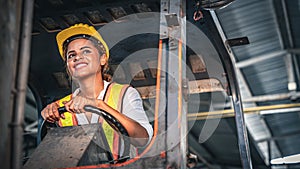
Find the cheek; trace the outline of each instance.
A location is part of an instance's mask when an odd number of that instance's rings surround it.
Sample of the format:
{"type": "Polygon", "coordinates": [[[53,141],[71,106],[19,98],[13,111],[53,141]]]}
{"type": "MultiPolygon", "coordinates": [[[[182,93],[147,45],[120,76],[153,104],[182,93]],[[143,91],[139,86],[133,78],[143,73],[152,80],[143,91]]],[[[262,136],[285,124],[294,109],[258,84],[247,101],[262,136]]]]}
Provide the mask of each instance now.
{"type": "Polygon", "coordinates": [[[99,70],[100,68],[98,67],[102,67],[99,65],[101,65],[101,61],[99,56],[97,55],[98,56],[93,56],[93,58],[91,58],[90,62],[93,69],[95,70],[99,70]]]}
{"type": "Polygon", "coordinates": [[[98,71],[102,69],[98,67],[100,67],[99,63],[95,62],[93,64],[92,63],[90,69],[93,71],[95,71],[100,72],[98,71]]]}
{"type": "Polygon", "coordinates": [[[73,74],[73,70],[72,67],[74,66],[69,66],[71,65],[67,63],[67,70],[70,74],[71,75],[73,74]]]}

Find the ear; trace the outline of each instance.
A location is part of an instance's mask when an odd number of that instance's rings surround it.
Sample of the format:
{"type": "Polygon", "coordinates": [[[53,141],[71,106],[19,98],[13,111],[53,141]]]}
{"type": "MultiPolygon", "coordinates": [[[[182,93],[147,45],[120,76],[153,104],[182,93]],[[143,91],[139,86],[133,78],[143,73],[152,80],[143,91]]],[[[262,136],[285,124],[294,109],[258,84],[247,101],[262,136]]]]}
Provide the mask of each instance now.
{"type": "Polygon", "coordinates": [[[106,54],[103,54],[100,58],[100,62],[101,66],[105,65],[107,62],[107,58],[106,54]]]}

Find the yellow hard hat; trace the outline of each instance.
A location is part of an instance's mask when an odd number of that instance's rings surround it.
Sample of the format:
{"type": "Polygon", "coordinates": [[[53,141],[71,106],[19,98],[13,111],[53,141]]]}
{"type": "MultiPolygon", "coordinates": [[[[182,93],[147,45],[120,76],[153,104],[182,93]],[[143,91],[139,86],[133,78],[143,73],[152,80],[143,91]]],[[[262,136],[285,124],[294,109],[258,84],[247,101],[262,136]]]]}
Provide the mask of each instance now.
{"type": "Polygon", "coordinates": [[[73,37],[77,35],[87,35],[92,37],[100,41],[103,46],[104,46],[107,58],[108,60],[109,56],[109,49],[106,43],[103,39],[102,37],[93,26],[88,26],[90,25],[79,23],[81,24],[75,24],[75,25],[65,29],[58,33],[56,37],[59,52],[63,60],[65,60],[64,56],[63,55],[63,45],[67,39],[68,40],[71,37],[73,37]]]}

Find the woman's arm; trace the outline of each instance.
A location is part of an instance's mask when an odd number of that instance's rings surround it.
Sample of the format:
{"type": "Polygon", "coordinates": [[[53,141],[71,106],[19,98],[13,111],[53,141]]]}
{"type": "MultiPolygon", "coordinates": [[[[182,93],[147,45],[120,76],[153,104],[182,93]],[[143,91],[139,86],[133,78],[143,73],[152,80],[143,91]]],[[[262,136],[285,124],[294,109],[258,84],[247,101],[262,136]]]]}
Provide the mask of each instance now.
{"type": "Polygon", "coordinates": [[[120,123],[124,126],[128,133],[130,137],[130,140],[133,145],[141,147],[141,146],[145,146],[148,141],[149,138],[147,130],[142,126],[139,123],[123,114],[112,108],[103,101],[102,100],[98,100],[97,106],[110,114],[120,121],[120,123]]]}
{"type": "Polygon", "coordinates": [[[147,131],[148,139],[147,145],[149,143],[152,138],[153,132],[153,128],[151,124],[150,125],[149,120],[143,107],[143,102],[140,96],[140,95],[136,89],[132,87],[129,87],[125,93],[123,99],[122,110],[122,114],[123,114],[137,122],[147,131]]]}

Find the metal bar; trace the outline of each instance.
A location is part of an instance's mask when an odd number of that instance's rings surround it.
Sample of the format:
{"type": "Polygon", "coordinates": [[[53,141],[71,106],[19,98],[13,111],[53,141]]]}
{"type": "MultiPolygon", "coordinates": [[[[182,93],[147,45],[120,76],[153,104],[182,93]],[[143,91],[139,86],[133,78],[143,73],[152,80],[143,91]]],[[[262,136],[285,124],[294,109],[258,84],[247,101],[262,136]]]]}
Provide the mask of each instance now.
{"type": "MultiPolygon", "coordinates": [[[[202,79],[204,80],[200,80],[190,81],[188,82],[189,86],[189,93],[192,94],[202,93],[211,92],[220,92],[225,90],[221,87],[221,83],[220,83],[214,79],[209,80],[207,79],[202,79]],[[214,83],[215,84],[220,84],[220,85],[216,85],[212,86],[210,85],[214,83]],[[202,87],[207,86],[207,89],[202,87]],[[201,84],[199,86],[195,85],[197,84],[201,84]],[[202,88],[198,87],[201,86],[202,88]]],[[[290,93],[284,93],[267,95],[251,96],[247,96],[247,97],[243,99],[243,103],[250,103],[261,102],[272,101],[288,99],[296,99],[300,97],[300,92],[292,92],[290,93]]],[[[151,93],[148,91],[153,91],[152,89],[156,88],[154,87],[156,86],[144,86],[142,87],[137,87],[136,89],[140,92],[143,99],[154,98],[156,97],[151,93]]]]}
{"type": "Polygon", "coordinates": [[[278,35],[279,39],[279,42],[282,49],[284,48],[284,44],[281,31],[280,26],[278,21],[280,20],[277,18],[276,12],[277,14],[275,6],[274,2],[275,3],[277,2],[273,0],[270,0],[271,9],[274,9],[270,12],[272,12],[272,15],[274,19],[274,21],[276,24],[276,31],[278,35]]]}
{"type": "MultiPolygon", "coordinates": [[[[206,112],[192,113],[188,115],[189,120],[200,120],[212,117],[218,117],[220,116],[225,117],[223,116],[229,117],[233,117],[234,115],[234,109],[230,109],[226,110],[218,111],[206,112]]],[[[261,111],[274,110],[283,109],[296,108],[300,108],[300,103],[296,103],[298,104],[283,104],[279,105],[263,106],[247,108],[244,108],[243,111],[245,113],[258,113],[261,111]]]]}
{"type": "Polygon", "coordinates": [[[299,135],[300,135],[300,131],[296,131],[294,132],[290,132],[292,133],[285,134],[278,136],[274,136],[270,138],[261,139],[256,141],[257,142],[263,142],[267,141],[268,142],[273,141],[286,139],[292,136],[299,135]]]}
{"type": "Polygon", "coordinates": [[[296,91],[297,87],[296,81],[295,80],[295,76],[293,63],[292,59],[293,61],[293,57],[292,54],[287,54],[285,58],[286,67],[287,71],[288,81],[288,90],[291,91],[296,91]]]}
{"type": "Polygon", "coordinates": [[[287,49],[288,52],[295,54],[300,54],[300,49],[298,48],[290,48],[292,49],[287,49]]]}
{"type": "MultiPolygon", "coordinates": [[[[272,1],[275,2],[270,4],[272,5],[274,10],[272,11],[273,13],[274,18],[276,18],[277,17],[275,20],[277,26],[276,29],[278,33],[280,43],[282,48],[292,48],[292,50],[287,49],[288,54],[287,54],[285,59],[286,63],[288,79],[288,89],[291,91],[295,91],[297,87],[295,79],[294,69],[299,67],[298,66],[295,56],[296,58],[296,56],[293,50],[294,45],[293,43],[293,39],[291,31],[289,19],[287,11],[286,4],[284,0],[279,1],[272,1]],[[279,2],[278,6],[281,6],[282,9],[276,11],[274,4],[274,3],[279,2]],[[280,29],[280,25],[281,25],[285,26],[286,34],[288,35],[283,35],[282,30],[280,29]],[[283,41],[283,37],[287,37],[288,43],[286,46],[283,41]],[[276,15],[277,12],[279,16],[284,16],[284,19],[279,18],[279,19],[276,15]],[[278,20],[283,20],[285,21],[279,23],[278,20]],[[295,67],[294,67],[293,62],[295,63],[295,67]]],[[[299,79],[299,74],[300,74],[298,69],[296,69],[296,72],[299,79]]],[[[283,30],[284,28],[284,27],[282,28],[283,30]]]]}
{"type": "MultiPolygon", "coordinates": [[[[261,137],[257,135],[256,128],[258,126],[257,125],[265,131],[263,132],[267,135],[270,135],[270,131],[265,127],[265,120],[260,118],[260,115],[252,114],[250,119],[248,116],[245,116],[245,123],[248,129],[248,131],[252,136],[254,139],[259,137],[261,137]],[[259,121],[253,121],[253,119],[257,119],[259,121]],[[252,124],[255,123],[255,125],[252,124]],[[256,127],[252,127],[255,126],[256,126],[256,127]]],[[[238,79],[238,81],[240,85],[240,90],[244,92],[241,93],[242,97],[243,98],[251,98],[252,96],[251,92],[247,83],[240,69],[237,68],[236,71],[238,79]]],[[[260,148],[262,146],[257,145],[254,141],[255,147],[257,150],[262,159],[266,159],[265,153],[266,155],[266,153],[264,149],[260,148]]],[[[249,102],[245,103],[243,99],[243,106],[246,107],[255,107],[257,106],[255,102],[249,102]]],[[[227,115],[212,117],[214,116],[210,116],[207,118],[219,118],[223,117],[224,118],[228,117],[232,117],[235,115],[233,114],[231,115],[227,115]]],[[[235,63],[236,63],[235,58],[233,57],[231,57],[232,62],[235,63]]],[[[234,51],[230,50],[231,51],[232,51],[231,55],[234,55],[234,51]]],[[[229,106],[226,107],[228,107],[232,106],[231,105],[228,101],[229,106]]],[[[223,38],[226,38],[224,34],[223,38]]],[[[223,39],[223,41],[226,41],[226,39],[223,39]]]]}
{"type": "Polygon", "coordinates": [[[296,92],[298,93],[288,93],[274,94],[268,95],[254,96],[250,98],[247,98],[243,99],[243,102],[258,102],[273,101],[277,100],[292,99],[292,98],[295,99],[300,97],[300,92],[296,92]]]}
{"type": "Polygon", "coordinates": [[[181,36],[179,40],[178,63],[179,61],[179,86],[178,90],[180,98],[179,96],[178,99],[179,109],[178,111],[179,119],[178,121],[180,129],[180,139],[181,137],[180,146],[180,152],[181,156],[180,160],[182,161],[181,166],[181,168],[186,168],[187,163],[186,154],[188,145],[187,141],[188,129],[188,122],[187,118],[188,106],[187,100],[185,100],[183,95],[184,95],[183,87],[185,82],[186,82],[186,45],[185,47],[186,41],[186,2],[185,0],[181,0],[180,3],[180,7],[178,13],[179,18],[180,18],[181,32],[181,36]]]}
{"type": "MultiPolygon", "coordinates": [[[[294,61],[295,63],[294,54],[288,54],[286,57],[287,74],[288,76],[288,87],[289,91],[294,91],[297,89],[297,85],[295,80],[294,67],[292,62],[294,61]]],[[[287,36],[289,44],[287,45],[291,48],[295,47],[294,46],[292,33],[291,31],[289,18],[288,14],[285,0],[281,0],[281,2],[283,10],[283,14],[285,19],[285,23],[287,34],[289,36],[287,36]]]]}
{"type": "Polygon", "coordinates": [[[166,44],[164,49],[166,52],[164,56],[162,57],[166,59],[165,66],[166,64],[166,88],[165,93],[167,98],[166,103],[167,103],[166,112],[166,122],[167,128],[166,139],[167,147],[166,151],[167,163],[167,168],[186,168],[186,143],[186,129],[187,123],[186,110],[186,104],[182,96],[182,78],[185,77],[185,65],[181,63],[184,62],[185,64],[185,47],[183,46],[185,43],[185,1],[181,0],[170,0],[166,1],[161,1],[161,8],[164,12],[161,13],[161,35],[160,37],[165,39],[166,44]],[[164,27],[165,25],[167,28],[166,30],[164,27]]]}
{"type": "MultiPolygon", "coordinates": [[[[298,62],[296,57],[298,56],[296,54],[292,54],[292,60],[294,64],[295,74],[296,78],[297,76],[298,82],[300,79],[300,70],[298,62]]],[[[295,81],[297,81],[296,79],[295,81]]]]}
{"type": "Polygon", "coordinates": [[[27,80],[29,67],[30,55],[31,36],[32,26],[33,8],[34,0],[25,0],[23,6],[24,4],[23,11],[23,18],[21,28],[22,28],[20,42],[20,49],[17,68],[17,78],[15,84],[17,91],[14,103],[13,102],[14,108],[11,125],[11,129],[12,133],[11,138],[12,145],[11,158],[11,169],[17,169],[21,168],[22,164],[22,160],[23,128],[24,110],[26,99],[27,80]]]}
{"type": "Polygon", "coordinates": [[[300,108],[298,107],[296,108],[290,108],[280,109],[266,110],[260,111],[259,114],[262,115],[277,114],[284,113],[299,112],[300,110],[300,108]]]}
{"type": "MultiPolygon", "coordinates": [[[[248,140],[246,127],[244,119],[242,104],[236,75],[235,68],[233,65],[232,60],[234,57],[231,52],[228,52],[229,59],[227,56],[222,56],[221,54],[222,59],[224,62],[225,68],[228,75],[228,78],[232,96],[233,105],[235,112],[235,119],[237,128],[239,148],[241,159],[242,165],[244,169],[252,169],[252,165],[248,140]]],[[[225,46],[225,40],[226,38],[221,26],[221,25],[215,12],[214,11],[210,11],[211,14],[215,24],[219,32],[225,46]]]]}
{"type": "MultiPolygon", "coordinates": [[[[167,118],[166,107],[167,87],[167,77],[166,73],[167,67],[167,57],[168,53],[166,49],[168,48],[168,42],[167,44],[168,38],[168,32],[166,20],[165,16],[169,11],[169,0],[161,0],[160,3],[160,53],[159,51],[160,57],[160,65],[158,68],[161,74],[161,76],[156,78],[159,78],[160,82],[160,89],[155,91],[157,92],[155,93],[161,93],[161,97],[160,98],[156,98],[156,103],[155,107],[158,108],[159,112],[164,112],[162,116],[159,118],[160,122],[159,128],[161,129],[161,132],[164,132],[163,137],[161,138],[160,143],[160,147],[164,150],[160,150],[165,153],[164,154],[165,156],[167,149],[167,133],[164,133],[167,129],[167,118]]],[[[167,163],[168,158],[165,158],[163,162],[167,163]]]]}
{"type": "Polygon", "coordinates": [[[263,55],[257,56],[256,57],[241,61],[236,63],[236,67],[239,68],[244,68],[251,65],[256,64],[263,61],[273,58],[285,55],[288,53],[284,50],[278,50],[280,51],[271,52],[263,55]]]}
{"type": "Polygon", "coordinates": [[[169,13],[169,0],[161,0],[160,7],[160,39],[164,39],[168,38],[168,32],[167,25],[166,21],[165,14],[169,13]]]}
{"type": "Polygon", "coordinates": [[[289,45],[290,47],[294,47],[293,38],[291,31],[289,18],[288,14],[285,0],[281,0],[281,4],[283,9],[283,13],[285,20],[286,32],[287,30],[289,45]]]}
{"type": "MultiPolygon", "coordinates": [[[[194,94],[212,92],[224,92],[225,94],[225,90],[222,85],[222,84],[219,80],[212,78],[210,79],[193,80],[187,82],[189,87],[188,89],[188,93],[190,94],[194,94]]],[[[148,86],[136,87],[136,88],[139,92],[140,93],[142,98],[145,99],[151,98],[155,98],[155,93],[151,92],[152,91],[156,88],[155,87],[154,85],[152,85],[148,86]]]]}
{"type": "Polygon", "coordinates": [[[270,162],[272,158],[271,150],[270,143],[268,140],[267,144],[268,154],[268,160],[267,161],[270,166],[270,162]]]}
{"type": "Polygon", "coordinates": [[[0,81],[0,105],[2,112],[0,115],[0,133],[1,137],[0,142],[0,160],[1,168],[6,169],[11,169],[11,158],[15,158],[11,154],[11,148],[10,150],[12,144],[10,139],[11,135],[9,124],[11,120],[12,112],[12,101],[13,95],[15,90],[13,89],[15,65],[16,59],[18,54],[20,23],[22,5],[22,1],[11,1],[1,0],[0,13],[0,21],[1,33],[0,40],[1,38],[0,49],[0,57],[1,61],[0,74],[1,72],[0,81]]]}

